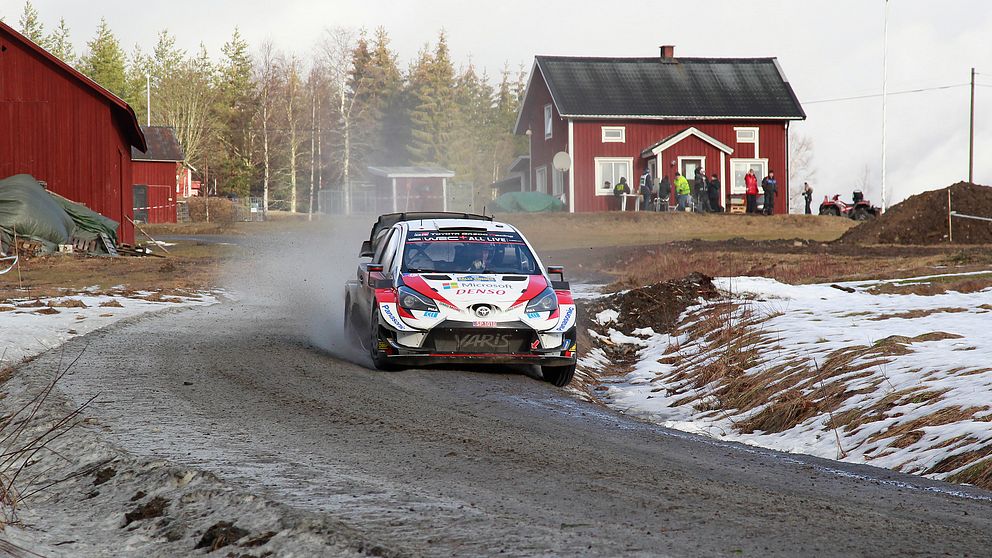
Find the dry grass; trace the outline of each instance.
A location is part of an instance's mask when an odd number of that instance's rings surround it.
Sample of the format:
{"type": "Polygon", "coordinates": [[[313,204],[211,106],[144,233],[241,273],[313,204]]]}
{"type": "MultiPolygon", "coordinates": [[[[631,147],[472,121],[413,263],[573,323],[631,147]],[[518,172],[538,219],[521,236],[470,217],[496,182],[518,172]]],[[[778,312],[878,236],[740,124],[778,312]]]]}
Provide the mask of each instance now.
{"type": "Polygon", "coordinates": [[[705,240],[724,240],[734,238],[757,240],[772,240],[800,238],[821,241],[834,240],[856,223],[843,219],[826,219],[816,216],[794,215],[760,216],[750,215],[670,213],[599,212],[576,215],[564,213],[536,214],[500,214],[496,218],[517,226],[539,250],[660,244],[678,240],[698,239],[705,240]]]}
{"type": "Polygon", "coordinates": [[[9,274],[0,277],[0,304],[6,300],[40,297],[46,298],[64,296],[66,292],[78,292],[90,287],[105,290],[118,286],[133,290],[150,290],[173,289],[200,290],[216,287],[219,283],[222,264],[238,254],[238,247],[215,244],[201,245],[185,241],[169,249],[173,252],[167,259],[143,257],[96,257],[58,254],[21,259],[21,283],[9,274]]]}

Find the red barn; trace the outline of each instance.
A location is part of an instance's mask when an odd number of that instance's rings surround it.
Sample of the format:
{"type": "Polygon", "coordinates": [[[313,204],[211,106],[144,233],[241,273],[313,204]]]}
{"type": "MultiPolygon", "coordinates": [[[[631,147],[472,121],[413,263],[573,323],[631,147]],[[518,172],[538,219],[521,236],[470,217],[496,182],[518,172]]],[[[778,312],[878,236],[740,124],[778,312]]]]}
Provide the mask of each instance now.
{"type": "Polygon", "coordinates": [[[708,175],[717,174],[723,186],[722,206],[736,209],[743,204],[744,176],[751,167],[760,178],[774,169],[779,184],[775,204],[776,213],[788,213],[788,129],[790,121],[806,119],[804,111],[775,58],[674,58],[674,47],[664,45],[658,58],[536,57],[514,132],[530,136],[531,189],[563,196],[570,211],[604,211],[612,208],[611,190],[604,188],[604,181],[614,184],[623,176],[633,188],[646,167],[656,183],[665,176],[674,181],[676,171],[692,179],[695,169],[702,167],[708,175]],[[561,150],[570,154],[572,163],[569,171],[556,171],[551,160],[561,150]]]}
{"type": "Polygon", "coordinates": [[[0,178],[24,172],[46,183],[49,190],[88,207],[120,223],[117,240],[124,243],[134,243],[134,228],[127,220],[132,214],[132,178],[131,147],[145,150],[145,141],[132,109],[122,100],[4,24],[0,21],[0,178]]]}
{"type": "Polygon", "coordinates": [[[162,126],[142,126],[142,130],[146,139],[147,150],[143,152],[132,147],[131,156],[133,163],[133,212],[135,221],[150,223],[175,223],[177,219],[177,198],[188,196],[189,183],[188,172],[184,164],[185,155],[172,127],[162,126]]]}

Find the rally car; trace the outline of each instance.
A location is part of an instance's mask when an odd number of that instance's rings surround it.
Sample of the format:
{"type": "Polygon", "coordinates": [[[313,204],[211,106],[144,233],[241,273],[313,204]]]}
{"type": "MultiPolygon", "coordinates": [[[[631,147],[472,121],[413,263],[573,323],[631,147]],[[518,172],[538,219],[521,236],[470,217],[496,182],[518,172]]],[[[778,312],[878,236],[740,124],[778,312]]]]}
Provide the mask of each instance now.
{"type": "Polygon", "coordinates": [[[519,363],[540,365],[545,380],[562,387],[572,380],[576,365],[576,309],[561,267],[553,266],[545,270],[527,240],[511,225],[493,221],[491,216],[456,213],[399,213],[380,216],[372,229],[369,240],[363,242],[360,257],[370,259],[359,264],[356,278],[346,283],[345,328],[368,351],[374,366],[380,369],[440,363],[519,363]]]}

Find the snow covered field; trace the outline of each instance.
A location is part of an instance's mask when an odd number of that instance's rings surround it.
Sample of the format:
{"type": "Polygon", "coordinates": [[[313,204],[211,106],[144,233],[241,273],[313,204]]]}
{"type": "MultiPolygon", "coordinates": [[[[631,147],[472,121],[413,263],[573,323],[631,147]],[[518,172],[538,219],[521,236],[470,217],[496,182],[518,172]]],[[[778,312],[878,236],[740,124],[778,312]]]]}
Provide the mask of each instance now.
{"type": "MultiPolygon", "coordinates": [[[[930,296],[910,294],[873,294],[867,291],[881,281],[840,284],[851,292],[825,285],[789,285],[765,278],[739,277],[714,280],[715,285],[732,295],[730,301],[703,302],[686,310],[674,335],[658,334],[647,328],[626,336],[610,326],[623,317],[608,310],[595,317],[607,329],[608,344],[639,346],[635,363],[600,395],[612,407],[678,429],[775,449],[873,465],[960,482],[974,482],[992,447],[992,289],[970,293],[949,292],[930,296]]],[[[601,347],[583,357],[581,365],[603,369],[607,378],[615,365],[601,347]]]]}
{"type": "Polygon", "coordinates": [[[186,295],[165,295],[143,292],[80,293],[58,297],[15,299],[0,303],[0,365],[15,364],[23,360],[60,345],[70,338],[88,333],[122,319],[153,311],[183,306],[215,304],[219,299],[213,293],[194,293],[186,295]]]}

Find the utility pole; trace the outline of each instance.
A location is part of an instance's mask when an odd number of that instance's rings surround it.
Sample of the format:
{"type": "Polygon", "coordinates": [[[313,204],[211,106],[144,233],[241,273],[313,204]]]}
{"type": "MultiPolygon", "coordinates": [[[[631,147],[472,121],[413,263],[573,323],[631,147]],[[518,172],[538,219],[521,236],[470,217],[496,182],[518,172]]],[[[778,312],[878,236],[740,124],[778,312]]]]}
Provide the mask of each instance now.
{"type": "Polygon", "coordinates": [[[888,0],[885,0],[883,27],[883,63],[882,86],[882,121],[881,160],[881,206],[883,214],[886,210],[886,151],[885,147],[886,139],[886,99],[887,55],[887,29],[888,7],[888,0]]]}
{"type": "Polygon", "coordinates": [[[969,155],[968,178],[969,183],[974,183],[973,176],[974,142],[974,120],[975,98],[975,68],[971,67],[970,96],[970,117],[969,140],[969,155]]]}
{"type": "Polygon", "coordinates": [[[146,118],[147,126],[150,127],[151,123],[150,90],[150,73],[146,73],[146,118]]]}

